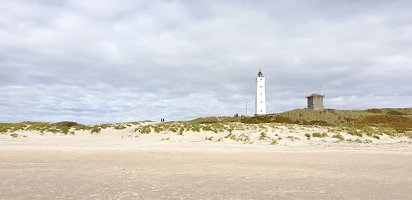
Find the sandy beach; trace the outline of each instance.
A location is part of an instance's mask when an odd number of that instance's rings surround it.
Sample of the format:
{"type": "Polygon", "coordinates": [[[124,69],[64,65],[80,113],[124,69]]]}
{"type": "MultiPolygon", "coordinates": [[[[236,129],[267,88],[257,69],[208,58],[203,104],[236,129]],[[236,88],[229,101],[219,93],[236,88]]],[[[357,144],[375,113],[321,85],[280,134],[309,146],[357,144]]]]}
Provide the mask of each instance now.
{"type": "Polygon", "coordinates": [[[357,144],[353,143],[337,144],[332,143],[305,145],[280,145],[258,144],[224,143],[205,141],[203,135],[194,137],[187,134],[187,138],[180,141],[160,141],[164,134],[141,135],[137,138],[128,135],[125,129],[124,135],[107,131],[99,135],[86,134],[66,135],[41,135],[33,133],[26,133],[27,137],[16,138],[2,137],[0,141],[0,199],[412,199],[412,156],[411,145],[407,143],[379,144],[357,144]],[[202,141],[195,141],[196,137],[202,137],[202,141]]]}

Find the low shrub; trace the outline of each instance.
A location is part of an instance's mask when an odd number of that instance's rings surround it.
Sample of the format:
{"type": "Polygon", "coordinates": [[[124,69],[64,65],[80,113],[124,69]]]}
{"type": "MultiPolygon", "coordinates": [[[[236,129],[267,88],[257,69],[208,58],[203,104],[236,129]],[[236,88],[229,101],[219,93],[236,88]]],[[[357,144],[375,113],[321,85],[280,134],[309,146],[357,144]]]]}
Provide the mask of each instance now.
{"type": "Polygon", "coordinates": [[[246,117],[241,119],[241,122],[244,123],[248,124],[257,123],[287,123],[291,124],[295,122],[288,117],[277,114],[278,115],[259,115],[252,117],[246,117]]]}
{"type": "Polygon", "coordinates": [[[115,125],[113,128],[116,130],[121,130],[126,128],[127,126],[119,124],[120,125],[115,125]]]}
{"type": "Polygon", "coordinates": [[[354,142],[359,143],[363,143],[362,140],[361,140],[357,138],[357,139],[354,140],[354,142]]]}
{"type": "Polygon", "coordinates": [[[211,137],[205,137],[205,141],[206,140],[212,141],[213,140],[213,136],[209,136],[211,137]]]}
{"type": "Polygon", "coordinates": [[[399,111],[393,110],[389,111],[385,114],[394,115],[405,115],[405,114],[399,111]]]}
{"type": "Polygon", "coordinates": [[[240,142],[248,143],[250,142],[250,138],[249,136],[244,134],[236,135],[234,135],[234,134],[230,136],[230,139],[237,141],[242,141],[240,142]]]}
{"type": "Polygon", "coordinates": [[[259,140],[266,140],[268,138],[265,132],[261,132],[260,137],[259,135],[259,140]]]}
{"type": "Polygon", "coordinates": [[[374,108],[370,109],[365,110],[370,113],[380,113],[384,112],[380,109],[374,108]]]}
{"type": "Polygon", "coordinates": [[[61,132],[65,134],[69,134],[68,133],[71,128],[71,127],[78,126],[84,126],[75,122],[65,121],[61,121],[63,122],[58,122],[50,125],[54,128],[55,128],[56,132],[61,132]]]}
{"type": "Polygon", "coordinates": [[[362,133],[358,132],[358,131],[353,129],[349,129],[348,131],[347,129],[347,133],[354,136],[363,137],[362,133]]]}
{"type": "Polygon", "coordinates": [[[292,136],[287,136],[286,138],[290,139],[291,141],[300,140],[300,138],[292,136]]]}
{"type": "Polygon", "coordinates": [[[380,126],[389,127],[402,131],[408,130],[412,129],[412,119],[402,115],[371,115],[373,116],[368,116],[366,117],[362,120],[359,122],[366,124],[374,126],[380,126]]]}
{"type": "Polygon", "coordinates": [[[317,133],[313,133],[312,136],[314,137],[321,138],[328,137],[328,134],[327,133],[323,133],[315,132],[317,133]]]}
{"type": "Polygon", "coordinates": [[[204,131],[212,131],[214,130],[210,127],[212,126],[205,125],[207,126],[203,126],[202,129],[204,131]]]}
{"type": "Polygon", "coordinates": [[[144,126],[140,127],[140,128],[139,132],[143,134],[150,134],[152,130],[150,125],[146,126],[144,126]]]}
{"type": "Polygon", "coordinates": [[[379,140],[381,138],[379,136],[375,135],[372,136],[372,137],[379,140]]]}
{"type": "Polygon", "coordinates": [[[335,138],[339,140],[339,141],[343,141],[346,139],[340,134],[336,134],[331,137],[334,138],[335,138]]]}
{"type": "Polygon", "coordinates": [[[217,123],[223,123],[236,122],[240,122],[241,118],[239,117],[229,117],[224,116],[220,117],[212,117],[198,118],[191,121],[194,122],[202,124],[217,123]]]}
{"type": "Polygon", "coordinates": [[[371,142],[373,141],[366,139],[362,142],[367,144],[369,143],[373,143],[371,142]]]}
{"type": "Polygon", "coordinates": [[[157,126],[155,126],[154,129],[155,132],[158,133],[162,132],[163,131],[163,127],[157,126]]]}
{"type": "Polygon", "coordinates": [[[99,133],[101,131],[101,127],[95,126],[91,129],[91,133],[99,133]]]}

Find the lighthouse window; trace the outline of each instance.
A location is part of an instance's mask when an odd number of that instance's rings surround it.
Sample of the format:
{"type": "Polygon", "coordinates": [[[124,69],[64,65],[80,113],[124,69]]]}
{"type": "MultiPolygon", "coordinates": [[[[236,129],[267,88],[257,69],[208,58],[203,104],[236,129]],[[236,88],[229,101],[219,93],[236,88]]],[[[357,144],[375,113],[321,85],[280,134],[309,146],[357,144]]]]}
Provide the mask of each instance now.
{"type": "Polygon", "coordinates": [[[262,93],[259,94],[262,95],[262,93]]]}
{"type": "Polygon", "coordinates": [[[264,103],[262,101],[259,103],[264,103]]]}
{"type": "Polygon", "coordinates": [[[263,110],[260,111],[263,112],[263,110]]]}
{"type": "Polygon", "coordinates": [[[262,86],[259,87],[262,88],[262,86]]]}

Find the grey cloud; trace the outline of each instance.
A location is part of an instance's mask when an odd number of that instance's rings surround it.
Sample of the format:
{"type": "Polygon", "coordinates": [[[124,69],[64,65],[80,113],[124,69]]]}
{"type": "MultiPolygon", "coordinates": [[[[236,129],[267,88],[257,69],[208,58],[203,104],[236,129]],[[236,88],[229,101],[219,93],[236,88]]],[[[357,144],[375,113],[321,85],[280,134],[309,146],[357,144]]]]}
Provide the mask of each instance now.
{"type": "Polygon", "coordinates": [[[46,121],[72,120],[87,123],[94,123],[165,118],[170,119],[184,119],[212,115],[230,115],[244,112],[245,101],[249,102],[249,113],[253,113],[254,81],[258,68],[262,67],[267,79],[268,112],[276,112],[305,107],[305,96],[313,92],[326,94],[326,106],[341,109],[362,109],[372,107],[411,107],[410,100],[412,96],[412,56],[411,43],[412,4],[408,1],[216,1],[86,1],[77,0],[61,1],[10,1],[0,3],[0,121],[21,121],[25,120],[46,121]]]}

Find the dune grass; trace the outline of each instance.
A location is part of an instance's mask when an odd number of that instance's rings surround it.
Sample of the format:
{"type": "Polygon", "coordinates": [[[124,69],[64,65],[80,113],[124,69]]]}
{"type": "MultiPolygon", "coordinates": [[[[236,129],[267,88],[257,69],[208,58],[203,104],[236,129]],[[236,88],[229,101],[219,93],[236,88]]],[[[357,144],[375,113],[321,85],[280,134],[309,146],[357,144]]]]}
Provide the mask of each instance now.
{"type": "MultiPolygon", "coordinates": [[[[326,126],[330,132],[336,135],[342,132],[345,132],[353,136],[362,137],[366,136],[378,139],[384,134],[391,136],[391,137],[403,135],[411,138],[412,124],[412,108],[388,108],[378,109],[374,108],[366,110],[338,110],[328,109],[320,111],[318,110],[298,109],[273,115],[263,115],[248,117],[212,117],[200,118],[188,121],[176,121],[153,124],[144,124],[141,122],[134,122],[110,124],[89,125],[85,125],[74,122],[66,121],[54,123],[40,122],[0,123],[0,134],[11,133],[18,131],[34,131],[67,134],[77,130],[87,131],[91,133],[98,133],[105,129],[112,128],[116,130],[122,130],[135,125],[139,126],[133,130],[143,134],[171,132],[182,135],[186,132],[199,132],[203,131],[217,133],[231,133],[235,131],[257,131],[265,133],[260,136],[261,141],[269,138],[266,135],[269,129],[276,129],[280,126],[285,127],[290,131],[298,128],[292,124],[301,125],[305,125],[326,126]]],[[[307,139],[318,136],[317,134],[313,135],[308,134],[307,139]]],[[[319,135],[323,137],[327,136],[319,135]]]]}
{"type": "Polygon", "coordinates": [[[327,133],[323,133],[315,132],[317,133],[313,133],[312,136],[312,137],[323,138],[328,137],[328,134],[327,133]]]}
{"type": "Polygon", "coordinates": [[[34,131],[42,133],[47,133],[45,132],[51,133],[58,134],[56,133],[64,134],[68,134],[74,131],[84,130],[85,131],[90,131],[90,133],[99,133],[102,129],[113,128],[117,130],[121,130],[133,125],[141,124],[138,122],[123,123],[111,124],[87,125],[80,124],[75,122],[68,121],[64,121],[55,123],[41,122],[31,122],[25,121],[27,122],[11,123],[0,123],[0,134],[9,133],[13,133],[17,131],[34,131]]]}
{"type": "Polygon", "coordinates": [[[138,127],[135,131],[146,134],[153,132],[157,133],[168,132],[173,132],[178,134],[181,135],[185,132],[200,132],[202,131],[218,133],[221,132],[231,132],[236,129],[236,125],[229,123],[218,123],[214,122],[203,124],[200,123],[195,121],[177,121],[175,122],[168,122],[155,124],[145,125],[138,127]]]}
{"type": "Polygon", "coordinates": [[[340,134],[336,134],[331,137],[334,138],[335,138],[339,140],[340,141],[345,141],[345,138],[340,134]]]}
{"type": "MultiPolygon", "coordinates": [[[[412,108],[386,108],[382,109],[354,110],[335,110],[329,109],[318,111],[320,110],[298,109],[278,114],[270,115],[262,115],[250,117],[244,117],[240,119],[241,122],[247,124],[274,123],[299,124],[300,125],[314,125],[336,127],[346,127],[360,129],[368,134],[368,135],[373,136],[374,132],[383,131],[390,135],[394,135],[412,130],[412,108]],[[371,129],[371,127],[375,127],[380,130],[371,131],[366,129],[371,129]]],[[[361,133],[352,132],[351,133],[361,137],[361,133]]]]}

